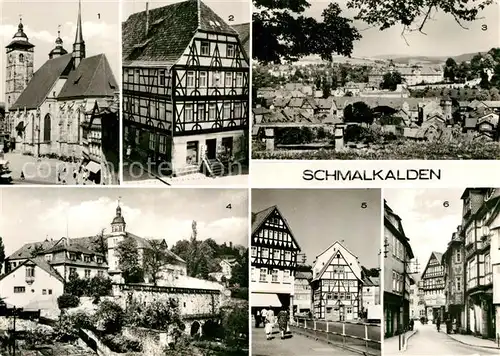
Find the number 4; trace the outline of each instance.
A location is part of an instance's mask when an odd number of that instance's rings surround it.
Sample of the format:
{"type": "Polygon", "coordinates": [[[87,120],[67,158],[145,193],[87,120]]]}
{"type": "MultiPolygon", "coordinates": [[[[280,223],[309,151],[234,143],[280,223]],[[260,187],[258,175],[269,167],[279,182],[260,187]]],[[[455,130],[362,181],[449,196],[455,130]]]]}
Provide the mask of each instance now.
{"type": "Polygon", "coordinates": [[[225,207],[228,209],[232,209],[232,205],[230,204],[229,204],[225,207]]]}

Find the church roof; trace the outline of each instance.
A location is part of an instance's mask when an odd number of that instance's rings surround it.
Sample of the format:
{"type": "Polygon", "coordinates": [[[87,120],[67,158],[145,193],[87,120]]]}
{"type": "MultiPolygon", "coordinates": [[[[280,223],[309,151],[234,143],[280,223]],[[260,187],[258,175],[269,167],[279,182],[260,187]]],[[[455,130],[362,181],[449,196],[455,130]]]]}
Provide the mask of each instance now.
{"type": "Polygon", "coordinates": [[[49,93],[49,92],[59,77],[64,73],[69,71],[72,60],[72,54],[68,54],[49,60],[42,65],[35,73],[25,89],[10,109],[12,110],[21,109],[33,109],[39,107],[44,101],[49,93]]]}
{"type": "Polygon", "coordinates": [[[75,97],[92,97],[113,96],[118,87],[118,85],[112,72],[108,61],[105,54],[100,54],[88,58],[84,58],[76,69],[70,72],[67,80],[58,96],[58,99],[63,99],[75,97]]]}
{"type": "Polygon", "coordinates": [[[199,0],[188,0],[183,2],[175,3],[170,5],[149,10],[149,27],[146,34],[146,11],[133,14],[122,24],[122,36],[123,48],[122,53],[124,65],[133,61],[152,62],[150,61],[163,62],[172,65],[179,59],[190,43],[193,36],[198,30],[210,32],[238,35],[236,31],[228,25],[206,5],[199,0]]]}
{"type": "Polygon", "coordinates": [[[250,23],[242,23],[244,24],[239,24],[231,26],[238,32],[240,42],[244,49],[247,56],[248,58],[250,54],[250,23]]]}

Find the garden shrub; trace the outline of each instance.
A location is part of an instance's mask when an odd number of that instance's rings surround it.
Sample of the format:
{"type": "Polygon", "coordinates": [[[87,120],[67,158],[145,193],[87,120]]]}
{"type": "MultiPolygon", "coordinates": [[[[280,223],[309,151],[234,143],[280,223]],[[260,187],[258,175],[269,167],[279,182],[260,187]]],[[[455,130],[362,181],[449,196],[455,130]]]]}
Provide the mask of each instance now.
{"type": "Polygon", "coordinates": [[[57,301],[59,309],[64,309],[77,307],[79,305],[80,301],[78,297],[74,295],[65,293],[61,295],[61,296],[57,298],[57,301]]]}
{"type": "Polygon", "coordinates": [[[124,324],[125,318],[125,313],[119,305],[111,301],[105,300],[101,302],[95,315],[96,325],[97,323],[97,328],[107,334],[114,334],[120,332],[124,324]]]}

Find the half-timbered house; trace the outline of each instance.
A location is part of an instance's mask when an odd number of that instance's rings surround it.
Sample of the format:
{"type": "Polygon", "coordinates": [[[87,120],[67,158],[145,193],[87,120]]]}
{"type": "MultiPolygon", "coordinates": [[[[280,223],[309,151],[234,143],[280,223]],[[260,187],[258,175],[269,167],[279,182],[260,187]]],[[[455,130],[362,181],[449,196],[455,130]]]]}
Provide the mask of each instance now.
{"type": "Polygon", "coordinates": [[[315,318],[338,321],[347,321],[359,319],[362,308],[362,285],[361,267],[356,256],[337,241],[330,246],[317,257],[313,267],[313,279],[311,284],[313,292],[313,313],[315,318]]]}
{"type": "Polygon", "coordinates": [[[446,303],[445,292],[444,267],[442,263],[442,253],[432,252],[422,275],[422,279],[426,312],[426,316],[429,320],[434,322],[439,316],[442,320],[444,316],[444,311],[446,303]]]}
{"type": "Polygon", "coordinates": [[[205,167],[205,172],[212,173],[221,162],[238,155],[247,144],[244,134],[248,127],[249,77],[249,59],[237,32],[200,0],[188,0],[166,6],[131,15],[123,25],[123,117],[125,142],[143,158],[148,157],[155,162],[168,162],[174,175],[194,173],[205,167]]]}
{"type": "Polygon", "coordinates": [[[267,308],[286,308],[290,310],[290,315],[293,315],[294,278],[297,265],[297,253],[300,252],[300,248],[292,232],[288,223],[281,213],[277,206],[273,206],[252,215],[251,269],[252,310],[255,314],[258,309],[267,308]]]}

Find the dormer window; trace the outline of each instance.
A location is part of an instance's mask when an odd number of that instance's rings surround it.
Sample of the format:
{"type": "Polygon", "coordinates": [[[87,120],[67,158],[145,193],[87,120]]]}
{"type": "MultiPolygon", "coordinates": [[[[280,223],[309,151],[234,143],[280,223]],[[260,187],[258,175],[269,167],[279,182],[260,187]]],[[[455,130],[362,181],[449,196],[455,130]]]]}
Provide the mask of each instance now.
{"type": "Polygon", "coordinates": [[[97,263],[99,264],[103,263],[103,261],[102,257],[97,257],[97,263]]]}
{"type": "Polygon", "coordinates": [[[45,260],[48,262],[52,261],[52,254],[49,254],[45,255],[45,260]]]}
{"type": "Polygon", "coordinates": [[[21,54],[19,56],[19,62],[23,63],[24,61],[24,56],[25,55],[21,54]]]}
{"type": "Polygon", "coordinates": [[[92,261],[91,256],[85,255],[84,257],[84,261],[87,262],[91,262],[92,261]]]}

